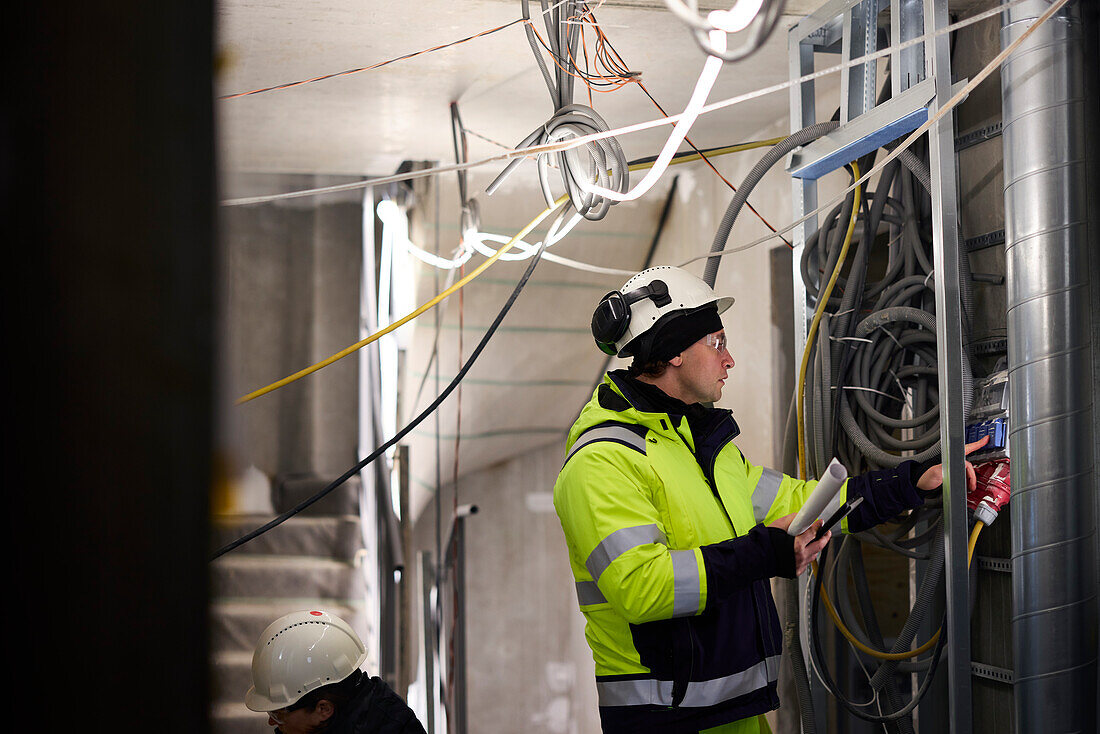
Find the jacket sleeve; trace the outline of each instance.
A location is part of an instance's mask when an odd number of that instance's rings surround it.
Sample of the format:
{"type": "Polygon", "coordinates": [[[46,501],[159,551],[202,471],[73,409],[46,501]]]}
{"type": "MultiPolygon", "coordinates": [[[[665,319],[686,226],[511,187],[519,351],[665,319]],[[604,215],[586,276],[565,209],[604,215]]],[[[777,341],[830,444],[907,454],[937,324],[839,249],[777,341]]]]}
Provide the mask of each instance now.
{"type": "Polygon", "coordinates": [[[765,529],[742,537],[700,548],[670,549],[666,536],[666,522],[652,499],[652,489],[661,486],[661,480],[644,461],[638,461],[631,448],[612,443],[602,443],[584,448],[569,460],[560,474],[554,491],[554,502],[566,539],[581,606],[604,603],[632,624],[699,614],[705,609],[709,593],[723,594],[754,579],[771,576],[779,564],[774,558],[772,534],[765,529]]]}
{"type": "Polygon", "coordinates": [[[924,504],[925,496],[915,485],[925,467],[913,461],[905,461],[896,467],[869,472],[849,479],[847,483],[848,498],[861,496],[865,499],[844,521],[844,529],[848,532],[860,532],[890,519],[909,509],[914,509],[924,504]]]}
{"type": "MultiPolygon", "coordinates": [[[[864,502],[842,521],[841,528],[843,532],[860,532],[890,519],[904,511],[921,506],[924,502],[924,495],[916,487],[917,480],[927,467],[912,461],[905,461],[897,467],[869,472],[847,479],[836,497],[822,515],[828,515],[843,502],[858,496],[864,497],[864,502]]],[[[798,512],[819,483],[815,480],[798,480],[771,469],[755,466],[744,460],[747,485],[752,487],[752,501],[756,518],[765,523],[770,523],[783,516],[798,512]]]]}
{"type": "MultiPolygon", "coordinates": [[[[733,475],[733,485],[749,488],[754,517],[757,522],[768,524],[780,518],[799,511],[818,484],[817,480],[799,480],[772,469],[751,464],[736,447],[729,447],[737,453],[725,464],[733,475]]],[[[842,486],[839,499],[835,501],[837,506],[844,501],[845,487],[842,486]]]]}

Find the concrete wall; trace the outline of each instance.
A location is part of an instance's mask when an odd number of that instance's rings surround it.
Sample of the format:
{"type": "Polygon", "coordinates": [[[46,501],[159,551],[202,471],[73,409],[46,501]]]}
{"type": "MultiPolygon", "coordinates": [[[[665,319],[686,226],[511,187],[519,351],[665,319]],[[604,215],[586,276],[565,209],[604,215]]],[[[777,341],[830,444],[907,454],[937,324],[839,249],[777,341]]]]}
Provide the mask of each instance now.
{"type": "MultiPolygon", "coordinates": [[[[358,379],[356,356],[341,360],[319,372],[237,407],[235,399],[303,369],[357,341],[362,225],[361,193],[340,194],[220,209],[222,281],[220,450],[232,476],[237,477],[251,464],[269,478],[286,474],[338,475],[356,462],[358,379]]],[[[236,178],[229,186],[235,196],[309,188],[336,182],[322,176],[252,176],[236,178]]],[[[240,509],[258,500],[241,490],[227,503],[240,509]]]]}
{"type": "MultiPolygon", "coordinates": [[[[461,478],[458,485],[460,502],[477,504],[479,511],[466,519],[466,599],[468,704],[468,732],[528,732],[532,734],[596,734],[600,731],[595,692],[594,665],[583,634],[584,622],[577,603],[561,529],[552,505],[552,488],[564,454],[564,446],[552,445],[461,478]]],[[[435,557],[435,508],[433,499],[416,526],[414,542],[418,550],[429,550],[435,557]]],[[[442,495],[443,538],[449,534],[454,486],[445,486],[442,495]]],[[[450,607],[444,604],[444,615],[450,625],[450,607]]],[[[447,650],[443,652],[443,665],[447,666],[447,650]]]]}

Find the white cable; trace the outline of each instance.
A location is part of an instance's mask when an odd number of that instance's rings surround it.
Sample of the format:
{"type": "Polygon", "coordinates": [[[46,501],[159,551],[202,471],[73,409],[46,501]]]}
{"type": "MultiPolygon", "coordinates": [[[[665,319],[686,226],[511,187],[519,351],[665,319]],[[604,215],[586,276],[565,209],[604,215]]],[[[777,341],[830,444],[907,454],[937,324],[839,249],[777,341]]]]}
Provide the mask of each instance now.
{"type": "Polygon", "coordinates": [[[409,253],[426,264],[442,270],[454,270],[460,267],[468,261],[472,256],[472,250],[461,247],[457,248],[457,254],[454,258],[450,259],[443,258],[420,248],[407,239],[405,239],[403,244],[409,253]]]}
{"type": "MultiPolygon", "coordinates": [[[[483,255],[490,256],[496,254],[496,249],[485,245],[486,240],[503,244],[510,242],[510,237],[484,232],[477,232],[469,231],[464,236],[464,241],[470,242],[473,248],[483,255]]],[[[547,233],[546,244],[547,249],[562,239],[584,218],[580,215],[575,213],[563,228],[559,229],[563,220],[560,216],[555,219],[547,233]]],[[[500,260],[523,260],[532,256],[542,245],[541,241],[533,245],[521,240],[513,241],[513,246],[523,250],[519,253],[508,253],[500,256],[500,260]]]]}
{"type": "MultiPolygon", "coordinates": [[[[489,258],[495,253],[497,248],[491,247],[484,243],[487,241],[505,244],[509,242],[511,238],[491,233],[468,230],[463,236],[463,243],[469,245],[473,250],[489,258]]],[[[538,249],[538,245],[532,245],[522,240],[517,240],[512,245],[521,251],[515,253],[511,252],[502,255],[497,259],[511,261],[524,260],[532,256],[538,249]]]]}
{"type": "Polygon", "coordinates": [[[712,11],[707,15],[707,20],[713,27],[726,33],[734,33],[745,29],[754,19],[758,14],[763,4],[763,0],[739,0],[729,11],[717,10],[712,11]]]}
{"type": "MultiPolygon", "coordinates": [[[[402,238],[405,249],[426,264],[444,270],[455,270],[469,260],[475,250],[485,256],[493,256],[497,250],[485,244],[485,240],[505,244],[511,241],[510,237],[491,233],[470,231],[465,234],[462,245],[456,250],[458,254],[452,259],[442,258],[417,246],[406,237],[402,238]]],[[[547,249],[564,238],[584,217],[576,213],[567,221],[562,217],[558,217],[552,224],[546,236],[547,249]]],[[[591,272],[620,275],[631,275],[634,271],[625,271],[592,265],[545,253],[543,257],[564,265],[591,272]]],[[[509,256],[507,253],[498,259],[521,260],[529,258],[542,246],[541,241],[533,245],[517,239],[512,245],[521,248],[523,252],[509,256]]],[[[387,199],[379,204],[378,213],[383,222],[388,222],[390,217],[398,216],[400,209],[387,199]]]]}
{"type": "MultiPolygon", "coordinates": [[[[722,60],[714,56],[708,56],[691,97],[657,159],[644,178],[629,191],[621,193],[578,178],[577,183],[586,192],[619,202],[634,200],[648,192],[667,168],[676,151],[685,138],[701,111],[717,77],[723,66],[722,60]]],[[[726,36],[724,32],[715,30],[710,33],[710,42],[721,51],[725,50],[726,36]]]]}
{"type": "Polygon", "coordinates": [[[556,255],[552,253],[543,253],[543,259],[555,263],[578,270],[588,272],[600,274],[630,277],[637,274],[637,271],[603,267],[581,262],[556,255]]]}

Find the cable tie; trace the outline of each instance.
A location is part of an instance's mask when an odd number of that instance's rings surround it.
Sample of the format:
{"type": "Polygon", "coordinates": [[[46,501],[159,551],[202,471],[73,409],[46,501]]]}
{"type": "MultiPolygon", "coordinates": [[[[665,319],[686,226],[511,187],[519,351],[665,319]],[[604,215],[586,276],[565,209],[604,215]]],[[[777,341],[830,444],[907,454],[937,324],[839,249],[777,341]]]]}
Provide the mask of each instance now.
{"type": "Polygon", "coordinates": [[[882,330],[901,350],[905,350],[905,348],[900,342],[892,333],[891,331],[886,328],[886,323],[877,327],[878,330],[882,330]]]}
{"type": "Polygon", "coordinates": [[[906,402],[901,399],[879,390],[867,387],[843,385],[839,386],[833,385],[829,389],[834,390],[840,389],[845,391],[850,390],[856,390],[875,393],[882,396],[898,402],[906,402]]]}

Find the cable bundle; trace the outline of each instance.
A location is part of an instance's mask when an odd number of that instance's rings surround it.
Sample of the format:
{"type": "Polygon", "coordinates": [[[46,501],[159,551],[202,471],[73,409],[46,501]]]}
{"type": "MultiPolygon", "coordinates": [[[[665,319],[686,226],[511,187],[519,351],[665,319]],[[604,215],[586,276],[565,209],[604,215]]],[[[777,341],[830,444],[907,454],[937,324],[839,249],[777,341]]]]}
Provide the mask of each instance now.
{"type": "MultiPolygon", "coordinates": [[[[860,196],[857,228],[852,237],[855,250],[837,282],[839,295],[831,296],[824,309],[820,331],[812,349],[812,371],[805,388],[808,457],[806,471],[813,477],[835,456],[852,472],[896,466],[906,459],[925,461],[939,457],[939,415],[928,165],[907,151],[884,169],[876,190],[860,196]],[[870,274],[876,270],[882,274],[875,280],[870,274]]],[[[827,215],[804,247],[800,268],[809,298],[817,300],[823,281],[837,266],[844,232],[837,222],[847,222],[854,204],[851,196],[827,215]]],[[[964,353],[964,410],[969,411],[971,384],[969,363],[964,353]]]]}
{"type": "MultiPolygon", "coordinates": [[[[885,167],[873,192],[857,187],[825,217],[803,247],[800,269],[809,300],[815,307],[798,386],[788,418],[785,471],[818,477],[835,455],[853,475],[875,468],[896,466],[906,459],[930,460],[940,455],[929,166],[908,149],[885,167]]],[[[786,591],[788,620],[810,619],[810,658],[824,686],[856,717],[886,725],[888,732],[912,733],[911,713],[928,688],[946,636],[941,632],[915,649],[909,649],[933,599],[943,591],[942,503],[930,501],[889,531],[875,529],[834,541],[811,586],[813,607],[801,616],[797,584],[786,591]],[[862,563],[862,541],[929,562],[920,589],[902,633],[888,647],[875,616],[862,563]],[[824,606],[850,644],[872,692],[870,700],[854,701],[834,682],[822,653],[817,610],[824,606]],[[927,670],[917,695],[907,702],[902,699],[895,674],[927,670]],[[853,589],[860,608],[853,610],[848,589],[853,589]]],[[[753,188],[786,153],[837,128],[835,121],[807,127],[771,148],[740,185],[716,233],[711,252],[723,251],[737,216],[753,188]]],[[[793,661],[803,728],[809,734],[815,730],[809,683],[796,626],[789,623],[784,637],[793,661]]],[[[969,271],[965,257],[960,280],[965,314],[969,315],[969,271]]],[[[853,178],[872,167],[877,151],[850,165],[853,178]]],[[[709,257],[703,279],[713,286],[722,257],[709,257]]],[[[969,411],[971,385],[969,364],[964,363],[964,410],[969,411]]]]}
{"type": "MultiPolygon", "coordinates": [[[[565,0],[552,8],[547,0],[540,0],[548,38],[544,43],[537,35],[531,22],[526,23],[525,30],[555,107],[554,115],[517,145],[517,149],[563,141],[609,130],[609,126],[591,107],[573,103],[574,79],[594,76],[589,71],[579,71],[576,61],[584,18],[591,16],[585,0],[565,0]],[[554,75],[550,71],[540,50],[540,42],[548,50],[555,64],[554,75]]],[[[614,136],[589,143],[579,148],[553,154],[571,204],[581,216],[593,221],[602,219],[614,202],[582,188],[580,181],[623,193],[629,188],[629,170],[624,152],[614,136]]],[[[539,182],[548,205],[555,200],[550,188],[548,155],[539,155],[538,160],[539,182]]],[[[492,194],[523,159],[512,160],[487,188],[487,193],[492,194]]],[[[522,0],[524,20],[530,20],[529,0],[522,0]]],[[[613,78],[623,78],[632,74],[619,68],[613,78]]]]}
{"type": "MultiPolygon", "coordinates": [[[[906,460],[933,461],[940,456],[939,406],[930,184],[927,164],[908,149],[884,169],[875,190],[850,196],[826,216],[803,250],[800,269],[810,300],[817,300],[823,311],[817,336],[807,347],[812,365],[804,384],[806,476],[816,476],[834,455],[852,472],[895,466],[906,460]],[[824,293],[823,283],[834,271],[838,275],[836,295],[824,293]],[[845,236],[843,225],[854,215],[858,226],[845,236]],[[844,253],[854,243],[854,253],[845,261],[844,253]]],[[[946,636],[939,632],[914,650],[910,649],[934,599],[941,594],[944,562],[942,502],[930,502],[887,532],[875,529],[839,540],[815,573],[813,605],[809,611],[811,658],[824,685],[851,714],[903,734],[913,731],[911,712],[928,689],[946,636]],[[901,633],[887,646],[876,619],[862,562],[863,541],[928,562],[920,588],[901,633]],[[857,702],[844,693],[830,675],[817,623],[819,606],[824,606],[849,644],[872,694],[869,701],[857,702]],[[895,674],[926,671],[917,694],[904,703],[895,674]],[[860,606],[852,608],[848,589],[852,589],[860,606]]],[[[964,411],[969,412],[972,383],[969,362],[963,353],[964,411]]],[[[969,298],[964,294],[964,331],[968,331],[969,298]]],[[[963,257],[963,294],[969,273],[963,257]]],[[[875,154],[861,162],[869,167],[875,154]]]]}

